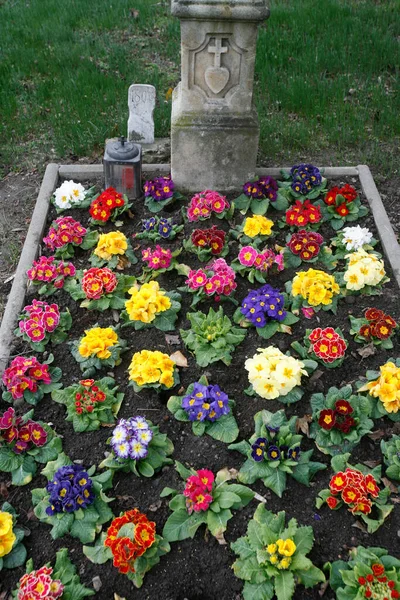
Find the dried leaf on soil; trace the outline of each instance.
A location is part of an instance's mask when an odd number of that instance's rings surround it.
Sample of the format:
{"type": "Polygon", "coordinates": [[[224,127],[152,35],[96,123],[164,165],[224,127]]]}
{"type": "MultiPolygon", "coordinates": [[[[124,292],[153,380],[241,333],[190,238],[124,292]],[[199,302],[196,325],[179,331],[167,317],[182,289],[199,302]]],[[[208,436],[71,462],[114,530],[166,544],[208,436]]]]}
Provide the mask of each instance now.
{"type": "Polygon", "coordinates": [[[376,349],[373,343],[371,343],[357,350],[357,351],[359,355],[363,358],[366,358],[375,354],[376,354],[376,349]]]}
{"type": "Polygon", "coordinates": [[[188,362],[186,357],[179,351],[177,351],[170,356],[170,359],[175,362],[176,365],[180,367],[188,367],[188,362]]]}

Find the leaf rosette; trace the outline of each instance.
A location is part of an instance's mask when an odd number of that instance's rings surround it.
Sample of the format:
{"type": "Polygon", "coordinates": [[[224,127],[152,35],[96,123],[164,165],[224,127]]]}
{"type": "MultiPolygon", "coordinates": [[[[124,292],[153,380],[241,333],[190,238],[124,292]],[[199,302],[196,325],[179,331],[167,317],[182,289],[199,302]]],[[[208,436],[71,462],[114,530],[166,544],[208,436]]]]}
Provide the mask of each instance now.
{"type": "Polygon", "coordinates": [[[184,225],[179,225],[173,222],[173,219],[169,218],[161,218],[157,216],[147,219],[142,219],[142,231],[138,233],[133,234],[133,239],[138,240],[144,239],[152,241],[161,241],[166,239],[169,241],[173,241],[184,228],[184,225]]]}
{"type": "Polygon", "coordinates": [[[22,566],[26,560],[27,552],[23,542],[24,537],[27,535],[26,530],[17,524],[18,515],[12,505],[6,502],[1,506],[0,513],[0,572],[3,568],[8,569],[13,569],[22,566]]]}
{"type": "Polygon", "coordinates": [[[307,555],[311,550],[314,542],[313,530],[311,526],[298,526],[297,520],[292,517],[285,528],[285,519],[286,515],[284,511],[275,514],[267,510],[261,503],[256,510],[253,519],[249,522],[246,535],[240,538],[231,544],[231,548],[240,557],[233,563],[233,569],[236,577],[244,580],[243,596],[244,600],[272,600],[275,594],[277,600],[289,600],[295,596],[297,584],[310,588],[326,580],[323,572],[314,565],[307,555]]]}
{"type": "Polygon", "coordinates": [[[287,486],[287,477],[290,476],[300,483],[309,486],[312,478],[317,472],[326,468],[322,463],[310,461],[313,450],[301,451],[301,444],[304,436],[296,433],[296,424],[297,418],[295,415],[288,421],[283,410],[274,413],[264,410],[259,412],[254,416],[255,426],[255,432],[248,442],[243,441],[229,445],[229,450],[236,450],[245,456],[246,460],[240,469],[238,476],[239,481],[246,484],[251,484],[260,479],[265,485],[281,498],[287,486]]]}
{"type": "Polygon", "coordinates": [[[371,343],[375,346],[385,349],[393,349],[393,343],[392,339],[398,331],[398,323],[389,315],[384,313],[381,309],[369,308],[365,310],[364,317],[359,318],[349,315],[350,325],[351,323],[350,334],[354,336],[354,340],[358,343],[366,344],[371,343]]]}
{"type": "Polygon", "coordinates": [[[178,421],[187,422],[192,422],[192,431],[194,435],[199,436],[207,434],[219,441],[226,443],[231,443],[239,436],[239,429],[233,411],[235,404],[234,400],[229,399],[227,395],[217,386],[209,385],[207,377],[203,375],[198,382],[189,385],[184,394],[177,396],[171,396],[168,401],[167,407],[178,421]]]}
{"type": "Polygon", "coordinates": [[[386,467],[386,476],[390,478],[395,480],[400,481],[400,435],[393,435],[387,441],[383,440],[381,442],[381,450],[384,460],[386,467]]]}
{"type": "Polygon", "coordinates": [[[109,470],[95,476],[95,465],[86,471],[81,467],[73,464],[71,460],[62,452],[55,461],[50,461],[42,471],[49,483],[46,488],[37,488],[32,490],[32,501],[36,517],[42,522],[51,526],[51,535],[53,539],[57,539],[69,533],[73,537],[77,538],[84,544],[93,542],[97,533],[101,532],[101,526],[112,518],[112,512],[108,505],[113,499],[106,496],[104,492],[112,487],[113,472],[109,470]],[[70,477],[69,469],[73,469],[75,473],[73,478],[70,477]],[[68,474],[64,473],[68,468],[68,474]]]}

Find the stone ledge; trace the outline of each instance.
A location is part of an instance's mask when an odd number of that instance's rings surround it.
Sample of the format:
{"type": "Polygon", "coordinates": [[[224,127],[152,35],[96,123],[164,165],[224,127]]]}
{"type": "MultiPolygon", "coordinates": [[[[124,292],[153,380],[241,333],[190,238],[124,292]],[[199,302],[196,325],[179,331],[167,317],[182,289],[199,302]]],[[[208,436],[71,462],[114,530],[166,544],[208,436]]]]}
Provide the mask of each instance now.
{"type": "Polygon", "coordinates": [[[171,11],[172,15],[181,19],[210,20],[221,20],[252,21],[263,21],[269,17],[270,11],[266,5],[265,0],[172,0],[171,7],[171,11]]]}

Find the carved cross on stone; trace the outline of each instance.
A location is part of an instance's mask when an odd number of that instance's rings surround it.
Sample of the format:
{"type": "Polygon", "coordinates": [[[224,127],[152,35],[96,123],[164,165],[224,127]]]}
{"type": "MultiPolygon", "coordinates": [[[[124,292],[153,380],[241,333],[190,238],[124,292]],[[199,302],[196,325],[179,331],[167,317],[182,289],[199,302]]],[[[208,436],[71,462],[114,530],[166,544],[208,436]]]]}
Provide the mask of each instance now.
{"type": "Polygon", "coordinates": [[[214,66],[216,67],[220,67],[221,65],[221,54],[229,52],[228,51],[228,47],[224,46],[222,46],[222,39],[216,36],[215,41],[215,46],[209,46],[208,48],[208,52],[211,53],[215,54],[214,66]]]}
{"type": "Polygon", "coordinates": [[[222,45],[223,38],[215,36],[215,46],[208,46],[208,52],[214,55],[214,65],[207,68],[204,73],[205,81],[210,90],[215,94],[219,94],[226,86],[230,78],[230,71],[225,67],[221,66],[221,55],[228,52],[229,48],[222,45]]]}

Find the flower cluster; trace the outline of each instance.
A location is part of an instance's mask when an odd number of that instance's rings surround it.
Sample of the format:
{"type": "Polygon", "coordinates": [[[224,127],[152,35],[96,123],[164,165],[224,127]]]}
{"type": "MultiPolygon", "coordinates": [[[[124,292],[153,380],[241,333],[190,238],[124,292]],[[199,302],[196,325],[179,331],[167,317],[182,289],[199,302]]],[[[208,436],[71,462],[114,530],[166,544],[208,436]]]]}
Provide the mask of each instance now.
{"type": "Polygon", "coordinates": [[[152,218],[142,220],[142,232],[148,232],[148,233],[157,231],[160,236],[165,239],[169,238],[172,231],[173,227],[172,219],[155,217],[150,217],[152,218]]]}
{"type": "Polygon", "coordinates": [[[249,245],[241,248],[238,255],[239,262],[242,266],[251,267],[259,271],[266,272],[275,264],[277,265],[279,271],[283,270],[284,267],[282,254],[277,254],[268,248],[261,252],[260,252],[254,247],[249,245]]]}
{"type": "Polygon", "coordinates": [[[249,197],[255,199],[261,199],[266,198],[273,202],[277,199],[278,185],[275,179],[269,176],[261,176],[258,180],[254,181],[250,181],[244,184],[243,189],[244,194],[249,197]]]}
{"type": "Polygon", "coordinates": [[[389,315],[384,313],[382,310],[374,308],[368,308],[365,312],[365,318],[368,322],[361,326],[357,334],[369,341],[374,339],[383,340],[388,339],[393,334],[393,330],[398,326],[397,322],[389,315]]]}
{"type": "Polygon", "coordinates": [[[170,267],[172,260],[172,254],[171,250],[162,248],[158,245],[156,245],[155,249],[148,248],[142,251],[142,260],[147,263],[147,267],[153,270],[163,269],[167,269],[170,267]]]}
{"type": "Polygon", "coordinates": [[[326,502],[331,509],[339,508],[343,502],[348,506],[349,511],[353,514],[369,514],[372,509],[372,501],[368,496],[374,499],[378,497],[380,490],[376,481],[372,474],[365,475],[356,469],[348,468],[344,471],[340,471],[331,478],[329,485],[331,495],[327,498],[326,502]]]}
{"type": "Polygon", "coordinates": [[[291,563],[292,559],[297,547],[295,543],[291,538],[287,538],[284,540],[280,538],[274,543],[269,544],[266,548],[266,550],[269,556],[269,561],[280,570],[285,570],[289,568],[291,563]]]}
{"type": "Polygon", "coordinates": [[[346,289],[354,291],[358,291],[362,289],[366,286],[376,286],[382,281],[386,274],[383,261],[378,258],[375,254],[371,254],[361,248],[354,252],[349,254],[344,257],[349,259],[346,270],[344,274],[344,280],[346,283],[346,289]]]}
{"type": "Polygon", "coordinates": [[[284,321],[287,313],[284,309],[284,296],[279,291],[268,284],[267,284],[256,290],[251,290],[248,295],[244,298],[241,308],[241,313],[256,327],[264,327],[268,320],[284,321]]]}
{"type": "Polygon", "coordinates": [[[225,243],[225,239],[226,235],[224,231],[219,229],[215,225],[210,228],[205,230],[197,229],[194,230],[191,235],[191,241],[194,246],[203,249],[211,249],[211,254],[216,255],[220,254],[222,251],[225,243]]]}
{"type": "Polygon", "coordinates": [[[319,254],[321,245],[324,241],[322,236],[318,233],[304,230],[300,230],[300,231],[292,235],[287,245],[292,253],[299,256],[302,260],[307,261],[311,260],[319,254]]]}
{"type": "Polygon", "coordinates": [[[190,270],[186,281],[185,282],[188,286],[190,291],[198,291],[203,292],[208,296],[214,295],[217,302],[221,296],[230,296],[237,286],[235,281],[236,275],[235,271],[229,266],[223,258],[215,259],[206,269],[190,270]]]}
{"type": "Polygon", "coordinates": [[[92,486],[92,481],[89,477],[87,472],[79,465],[74,464],[59,468],[54,475],[53,480],[48,482],[46,489],[50,495],[49,500],[49,505],[46,509],[46,514],[51,517],[56,513],[60,513],[64,512],[69,513],[85,508],[93,503],[95,499],[95,495],[92,486]]]}
{"type": "Polygon", "coordinates": [[[356,225],[358,226],[350,226],[346,227],[339,233],[339,237],[341,244],[345,246],[346,250],[357,250],[361,248],[365,245],[370,244],[373,236],[369,229],[356,225]]]}
{"type": "Polygon", "coordinates": [[[292,288],[292,295],[297,296],[299,295],[312,306],[327,305],[331,304],[334,298],[334,295],[340,293],[340,289],[334,277],[320,270],[311,268],[307,270],[297,273],[293,279],[292,288]]]}
{"type": "MultiPolygon", "coordinates": [[[[258,437],[251,446],[251,456],[254,461],[259,462],[265,460],[274,462],[287,459],[297,461],[300,459],[301,450],[299,445],[293,448],[289,448],[285,445],[278,446],[266,438],[264,437],[258,437]]],[[[266,426],[268,431],[272,430],[272,433],[279,433],[279,427],[275,428],[266,426]]]]}
{"type": "Polygon", "coordinates": [[[54,256],[49,257],[41,256],[38,261],[34,261],[32,267],[27,272],[27,276],[29,280],[35,283],[39,282],[42,283],[52,283],[56,289],[60,289],[64,286],[65,278],[69,276],[74,276],[76,272],[74,265],[71,262],[57,261],[54,256]]]}
{"type": "Polygon", "coordinates": [[[107,222],[111,217],[114,209],[123,207],[125,203],[123,196],[112,187],[110,187],[105,190],[95,199],[91,203],[89,210],[91,217],[96,221],[107,222]]]}
{"type": "Polygon", "coordinates": [[[48,364],[41,364],[36,357],[29,358],[18,356],[12,360],[11,366],[4,371],[2,379],[3,383],[11,394],[14,400],[24,397],[25,390],[29,390],[33,393],[37,391],[40,384],[51,384],[51,377],[48,364]]]}
{"type": "Polygon", "coordinates": [[[82,289],[87,299],[96,300],[100,299],[105,294],[112,293],[115,289],[118,283],[116,275],[108,268],[98,268],[94,267],[85,271],[82,277],[81,283],[82,289]]]}
{"type": "Polygon", "coordinates": [[[146,457],[148,453],[148,447],[153,437],[153,433],[145,418],[139,416],[126,419],[121,419],[114,430],[111,440],[112,449],[117,459],[126,459],[139,460],[146,457]]]}
{"type": "Polygon", "coordinates": [[[360,586],[360,591],[363,595],[364,598],[386,598],[396,599],[400,598],[400,592],[395,589],[396,585],[396,582],[385,575],[385,568],[383,564],[379,563],[375,563],[371,565],[372,573],[369,573],[364,576],[358,576],[357,581],[360,586]]]}
{"type": "Polygon", "coordinates": [[[59,309],[57,304],[52,304],[50,305],[45,302],[34,299],[31,305],[24,306],[22,317],[19,323],[19,329],[22,334],[26,334],[32,342],[40,342],[44,340],[47,333],[51,333],[58,327],[60,320],[60,316],[59,309]]]}
{"type": "Polygon", "coordinates": [[[397,413],[400,409],[400,368],[396,366],[393,362],[389,361],[380,367],[380,376],[378,379],[368,383],[359,390],[361,391],[368,390],[371,396],[379,399],[382,403],[387,413],[397,413]]]}
{"type": "Polygon", "coordinates": [[[125,235],[120,231],[114,231],[108,233],[100,234],[94,253],[97,257],[103,260],[108,261],[114,256],[119,255],[124,255],[128,247],[127,239],[125,235]]]}
{"type": "Polygon", "coordinates": [[[335,211],[339,216],[344,217],[348,215],[350,211],[347,205],[355,200],[358,196],[357,192],[354,187],[346,183],[344,186],[340,188],[336,186],[329,190],[324,199],[325,204],[329,206],[335,206],[335,211]],[[337,202],[337,196],[341,196],[342,202],[337,202]]]}
{"type": "Polygon", "coordinates": [[[55,190],[54,197],[54,203],[58,209],[67,210],[65,209],[73,208],[79,205],[85,197],[85,189],[80,183],[76,183],[71,180],[69,181],[64,181],[60,187],[55,190]]]}
{"type": "Polygon", "coordinates": [[[343,339],[340,334],[331,327],[329,327],[322,329],[318,327],[313,330],[308,336],[308,339],[311,343],[312,352],[321,360],[325,363],[332,363],[344,357],[347,346],[346,340],[343,339]]]}
{"type": "Polygon", "coordinates": [[[226,393],[222,391],[218,385],[206,385],[196,382],[191,393],[182,399],[182,407],[187,413],[190,421],[208,421],[213,422],[230,412],[229,399],[226,393]]]}
{"type": "Polygon", "coordinates": [[[134,354],[129,367],[129,379],[139,386],[143,386],[151,384],[159,384],[163,385],[167,388],[171,388],[174,384],[174,373],[175,363],[168,355],[158,351],[153,351],[144,350],[134,354]]]}
{"type": "Polygon", "coordinates": [[[23,421],[22,417],[16,417],[14,408],[8,408],[0,418],[0,448],[4,441],[16,454],[20,454],[30,449],[32,444],[36,447],[40,447],[47,443],[47,434],[43,427],[38,423],[30,419],[23,421]]]}
{"type": "Polygon", "coordinates": [[[13,530],[13,515],[6,511],[0,511],[0,559],[10,553],[13,547],[16,540],[16,536],[13,530]]]}
{"type": "Polygon", "coordinates": [[[126,574],[130,572],[135,573],[134,563],[136,559],[144,554],[148,548],[150,548],[155,541],[156,525],[136,509],[133,509],[114,519],[107,531],[107,536],[104,542],[105,546],[111,549],[113,557],[113,565],[122,573],[126,574]],[[123,535],[119,533],[123,527],[125,534],[132,531],[131,535],[123,535]],[[125,526],[133,525],[132,530],[125,526]]]}
{"type": "Polygon", "coordinates": [[[206,190],[193,196],[187,209],[187,216],[189,221],[193,222],[206,219],[211,217],[212,213],[221,214],[230,208],[230,203],[225,199],[227,198],[215,191],[210,190],[206,190]]]}
{"type": "Polygon", "coordinates": [[[342,399],[338,399],[335,404],[333,409],[324,409],[319,413],[318,420],[320,427],[328,431],[335,429],[340,431],[344,434],[347,434],[357,427],[355,419],[351,416],[354,411],[349,401],[342,399]]]}
{"type": "Polygon", "coordinates": [[[87,231],[82,225],[71,217],[67,216],[68,217],[61,217],[53,221],[47,236],[43,238],[43,242],[52,250],[64,247],[70,243],[77,246],[81,244],[85,235],[86,235],[87,231]]]}
{"type": "Polygon", "coordinates": [[[171,177],[157,177],[150,181],[146,181],[143,188],[145,193],[145,198],[150,197],[157,202],[166,200],[172,197],[174,193],[174,183],[171,177]]]}
{"type": "Polygon", "coordinates": [[[197,470],[196,475],[192,475],[187,478],[185,487],[183,494],[186,499],[186,506],[188,513],[206,511],[209,507],[213,500],[212,491],[214,479],[214,475],[209,469],[197,470]]]}
{"type": "Polygon", "coordinates": [[[316,224],[320,222],[322,218],[321,210],[319,206],[313,205],[309,199],[305,199],[304,201],[298,200],[286,211],[285,215],[286,223],[290,226],[304,227],[310,224],[316,224]]]}
{"type": "Polygon", "coordinates": [[[272,232],[273,221],[261,215],[254,215],[251,217],[247,217],[244,223],[243,228],[243,234],[251,238],[254,238],[260,235],[270,236],[272,232]]]}
{"type": "Polygon", "coordinates": [[[101,360],[111,358],[111,353],[110,348],[118,344],[119,341],[117,333],[111,328],[94,327],[89,330],[85,330],[85,334],[81,339],[79,343],[78,350],[79,353],[82,357],[87,358],[94,356],[101,360]]]}
{"type": "Polygon", "coordinates": [[[315,187],[321,184],[322,180],[321,174],[318,168],[310,164],[301,163],[301,164],[293,166],[290,171],[290,174],[292,178],[292,182],[291,187],[294,192],[298,194],[306,195],[315,187]]]}
{"type": "Polygon", "coordinates": [[[171,308],[171,301],[165,291],[161,290],[158,281],[151,281],[139,287],[134,285],[128,292],[132,297],[124,303],[130,320],[135,321],[140,321],[144,323],[150,323],[155,319],[157,315],[171,308]]]}
{"type": "Polygon", "coordinates": [[[49,600],[56,600],[62,596],[64,591],[64,586],[60,579],[53,579],[51,576],[54,570],[50,567],[44,566],[38,570],[34,570],[22,576],[19,582],[19,587],[16,599],[19,600],[40,600],[44,599],[49,600]]]}
{"type": "Polygon", "coordinates": [[[301,384],[301,375],[307,375],[307,371],[304,370],[304,363],[290,356],[285,355],[277,348],[270,346],[266,348],[259,348],[258,353],[251,358],[245,361],[245,368],[248,372],[249,381],[252,385],[255,392],[264,399],[272,399],[287,395],[292,389],[301,384]]]}
{"type": "Polygon", "coordinates": [[[100,390],[93,379],[79,380],[79,385],[81,386],[75,394],[75,410],[77,414],[92,413],[96,407],[96,403],[100,402],[101,403],[105,401],[107,395],[101,390],[100,390]]]}

